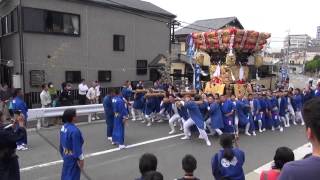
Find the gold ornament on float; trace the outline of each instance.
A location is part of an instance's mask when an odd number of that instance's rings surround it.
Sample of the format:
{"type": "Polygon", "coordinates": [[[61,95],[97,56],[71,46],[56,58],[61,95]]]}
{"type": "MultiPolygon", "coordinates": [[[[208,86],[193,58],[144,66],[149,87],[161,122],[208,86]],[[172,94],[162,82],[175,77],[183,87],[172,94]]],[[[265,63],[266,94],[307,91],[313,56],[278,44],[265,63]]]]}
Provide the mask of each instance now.
{"type": "Polygon", "coordinates": [[[262,66],[263,64],[263,57],[260,55],[255,55],[255,63],[254,63],[256,68],[258,68],[262,66]]]}
{"type": "Polygon", "coordinates": [[[234,66],[236,62],[236,58],[235,55],[229,55],[229,53],[226,57],[226,65],[230,66],[234,66]]]}

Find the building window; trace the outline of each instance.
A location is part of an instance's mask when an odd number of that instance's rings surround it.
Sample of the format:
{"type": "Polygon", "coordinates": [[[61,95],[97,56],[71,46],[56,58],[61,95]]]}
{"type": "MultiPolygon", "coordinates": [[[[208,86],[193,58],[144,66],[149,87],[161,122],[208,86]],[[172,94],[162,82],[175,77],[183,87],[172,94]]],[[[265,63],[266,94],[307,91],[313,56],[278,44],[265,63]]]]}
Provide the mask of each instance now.
{"type": "Polygon", "coordinates": [[[180,51],[182,52],[186,52],[187,50],[187,46],[185,42],[180,42],[180,51]]]}
{"type": "Polygon", "coordinates": [[[174,69],[173,72],[173,80],[181,80],[182,74],[182,70],[180,69],[174,69]]]}
{"type": "Polygon", "coordinates": [[[71,83],[80,83],[81,81],[81,71],[66,71],[66,82],[71,83]]]}
{"type": "Polygon", "coordinates": [[[113,38],[113,50],[116,51],[124,51],[125,49],[125,36],[123,35],[114,35],[113,38]]]}
{"type": "Polygon", "coordinates": [[[137,75],[145,75],[147,74],[148,66],[147,68],[148,64],[148,61],[146,60],[137,60],[137,75]]]}
{"type": "Polygon", "coordinates": [[[29,8],[23,8],[23,27],[24,31],[29,32],[45,33],[56,34],[68,35],[79,36],[80,34],[80,16],[78,15],[53,11],[39,9],[29,8]]]}
{"type": "Polygon", "coordinates": [[[111,82],[111,79],[112,75],[111,71],[98,71],[98,81],[101,82],[111,82]]]}
{"type": "Polygon", "coordinates": [[[5,35],[17,32],[18,30],[18,14],[17,9],[14,9],[12,12],[7,15],[2,17],[1,20],[1,33],[0,35],[5,35]]]}

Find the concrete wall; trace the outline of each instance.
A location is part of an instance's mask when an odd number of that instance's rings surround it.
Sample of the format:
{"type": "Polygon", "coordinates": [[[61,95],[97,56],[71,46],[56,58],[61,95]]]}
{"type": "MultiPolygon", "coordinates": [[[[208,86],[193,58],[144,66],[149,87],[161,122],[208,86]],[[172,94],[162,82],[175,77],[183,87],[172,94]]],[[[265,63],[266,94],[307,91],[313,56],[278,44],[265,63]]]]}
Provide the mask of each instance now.
{"type": "MultiPolygon", "coordinates": [[[[5,60],[13,60],[15,65],[13,73],[20,73],[20,54],[19,41],[19,37],[18,33],[13,33],[15,34],[11,34],[1,37],[1,58],[5,60]]],[[[9,0],[2,2],[0,5],[0,17],[7,15],[16,8],[19,4],[19,0],[9,0]]]]}
{"type": "Polygon", "coordinates": [[[80,37],[73,37],[57,35],[30,33],[24,33],[24,53],[26,65],[25,67],[26,85],[27,83],[26,91],[39,91],[38,87],[29,87],[29,76],[30,70],[45,70],[47,82],[52,81],[57,86],[65,80],[65,71],[70,70],[81,70],[82,77],[89,81],[97,80],[98,76],[98,70],[112,70],[112,81],[109,83],[102,83],[102,87],[110,87],[121,86],[125,80],[149,80],[149,74],[142,76],[136,76],[136,60],[143,59],[151,61],[160,53],[164,54],[168,51],[169,45],[169,29],[165,23],[159,22],[123,12],[99,6],[76,3],[58,0],[23,0],[23,6],[71,13],[80,14],[81,33],[80,37]],[[113,34],[125,35],[125,52],[117,52],[113,51],[113,34]],[[47,59],[48,55],[50,55],[51,59],[47,59]]]}

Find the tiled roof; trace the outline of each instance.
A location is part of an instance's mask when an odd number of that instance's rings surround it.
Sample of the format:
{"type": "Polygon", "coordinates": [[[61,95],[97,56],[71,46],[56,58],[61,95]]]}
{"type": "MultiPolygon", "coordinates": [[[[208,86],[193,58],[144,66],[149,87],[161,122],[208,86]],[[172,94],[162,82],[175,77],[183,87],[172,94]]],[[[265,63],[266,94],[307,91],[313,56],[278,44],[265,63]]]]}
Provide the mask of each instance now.
{"type": "Polygon", "coordinates": [[[176,35],[180,35],[189,34],[193,32],[207,31],[219,29],[223,28],[231,23],[236,23],[237,21],[240,25],[240,27],[237,27],[243,29],[242,25],[236,17],[226,17],[224,18],[217,18],[213,19],[199,20],[185,27],[180,29],[175,32],[176,35]]]}
{"type": "Polygon", "coordinates": [[[118,7],[125,9],[128,9],[142,11],[154,14],[156,14],[174,18],[176,17],[175,15],[153,4],[152,3],[140,0],[81,0],[83,1],[87,1],[101,4],[110,5],[118,7]]]}

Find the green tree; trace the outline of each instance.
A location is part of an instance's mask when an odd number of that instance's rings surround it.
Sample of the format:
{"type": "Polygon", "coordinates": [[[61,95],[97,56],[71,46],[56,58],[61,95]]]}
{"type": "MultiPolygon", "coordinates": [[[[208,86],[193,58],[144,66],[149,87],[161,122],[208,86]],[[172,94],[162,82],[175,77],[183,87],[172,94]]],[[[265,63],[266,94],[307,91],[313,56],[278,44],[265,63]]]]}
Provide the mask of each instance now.
{"type": "Polygon", "coordinates": [[[306,63],[305,67],[305,71],[308,72],[318,72],[320,69],[320,56],[318,55],[317,55],[313,58],[314,59],[306,63]]]}

